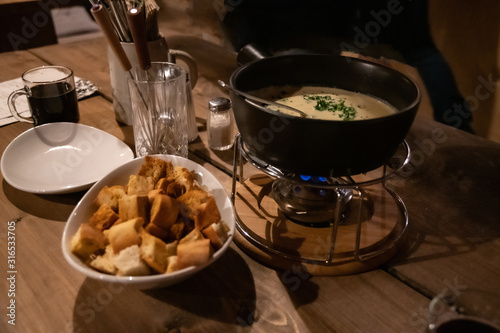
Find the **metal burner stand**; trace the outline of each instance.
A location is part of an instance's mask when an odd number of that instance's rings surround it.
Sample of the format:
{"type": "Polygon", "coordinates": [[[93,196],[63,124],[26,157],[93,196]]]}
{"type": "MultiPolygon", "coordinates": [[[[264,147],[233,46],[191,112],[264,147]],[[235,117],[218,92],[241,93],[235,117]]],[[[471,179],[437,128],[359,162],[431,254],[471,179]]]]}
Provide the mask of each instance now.
{"type": "MultiPolygon", "coordinates": [[[[392,198],[394,206],[399,210],[400,217],[395,228],[391,232],[390,239],[381,246],[371,246],[367,249],[362,247],[362,226],[363,222],[360,213],[354,233],[354,249],[347,255],[353,257],[346,262],[338,257],[346,258],[346,253],[337,254],[337,236],[342,224],[340,209],[332,221],[329,249],[326,257],[318,258],[301,256],[294,251],[288,252],[276,247],[268,240],[263,239],[248,227],[236,211],[236,228],[243,238],[257,251],[270,256],[265,261],[280,268],[285,268],[300,264],[313,275],[340,275],[357,273],[375,268],[393,257],[404,239],[408,226],[408,213],[405,205],[401,198],[385,181],[394,176],[409,163],[411,153],[408,145],[405,140],[401,145],[399,159],[394,166],[394,161],[383,166],[380,172],[381,176],[371,179],[365,177],[361,180],[357,180],[355,176],[343,177],[345,184],[323,184],[318,186],[339,190],[344,189],[352,189],[358,198],[359,206],[350,208],[361,210],[367,196],[365,188],[375,184],[382,184],[383,188],[392,198]],[[285,264],[281,263],[282,258],[285,264]]],[[[237,177],[241,185],[245,180],[243,173],[243,158],[258,170],[271,177],[285,179],[299,183],[305,183],[300,176],[277,168],[254,157],[248,152],[239,133],[235,139],[233,173],[231,199],[234,205],[237,195],[237,177]]],[[[240,246],[244,251],[246,246],[240,246]]],[[[240,245],[236,237],[235,242],[240,245]]],[[[307,186],[315,186],[308,183],[307,186]]]]}

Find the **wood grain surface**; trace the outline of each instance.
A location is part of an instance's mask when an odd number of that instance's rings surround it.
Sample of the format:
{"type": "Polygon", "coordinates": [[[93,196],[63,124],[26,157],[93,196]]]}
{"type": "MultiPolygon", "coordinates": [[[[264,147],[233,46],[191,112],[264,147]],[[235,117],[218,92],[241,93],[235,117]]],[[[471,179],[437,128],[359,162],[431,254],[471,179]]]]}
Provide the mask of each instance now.
{"type": "MultiPolygon", "coordinates": [[[[500,145],[418,116],[406,140],[413,151],[411,164],[389,183],[403,199],[409,212],[409,229],[406,241],[393,259],[379,267],[363,273],[338,276],[311,276],[298,265],[286,269],[274,268],[271,262],[258,261],[234,244],[220,260],[197,275],[177,285],[158,290],[140,291],[87,279],[68,265],[62,256],[61,239],[65,221],[85,192],[61,195],[37,195],[19,191],[3,180],[0,195],[0,244],[7,244],[7,222],[22,217],[15,225],[15,256],[17,273],[15,287],[15,326],[8,323],[8,254],[4,245],[0,253],[2,315],[0,332],[383,332],[425,332],[427,306],[433,296],[445,290],[481,289],[491,294],[500,292],[500,228],[498,208],[500,193],[500,145]]],[[[82,122],[106,131],[133,147],[133,129],[116,122],[113,110],[105,40],[98,38],[69,44],[54,45],[25,51],[0,54],[1,63],[0,80],[9,80],[20,76],[27,69],[45,64],[59,64],[71,67],[76,75],[92,81],[100,87],[100,93],[79,102],[82,122]]],[[[190,145],[189,158],[204,166],[219,179],[229,194],[232,182],[233,151],[215,152],[208,148],[206,129],[207,102],[212,96],[228,96],[216,83],[217,78],[226,80],[236,65],[234,54],[218,44],[192,33],[162,28],[170,46],[191,53],[198,63],[200,78],[193,92],[200,137],[190,145]]],[[[15,123],[0,128],[0,149],[1,153],[15,137],[30,128],[29,124],[15,123]]]]}

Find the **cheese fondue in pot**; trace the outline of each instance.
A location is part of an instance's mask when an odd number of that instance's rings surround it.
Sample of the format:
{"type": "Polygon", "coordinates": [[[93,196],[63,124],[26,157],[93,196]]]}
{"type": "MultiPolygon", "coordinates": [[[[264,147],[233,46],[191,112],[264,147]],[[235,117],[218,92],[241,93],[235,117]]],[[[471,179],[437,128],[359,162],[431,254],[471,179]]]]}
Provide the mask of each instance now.
{"type": "MultiPolygon", "coordinates": [[[[265,98],[273,100],[278,103],[286,105],[302,111],[307,114],[307,118],[348,121],[357,120],[362,120],[387,116],[397,112],[396,108],[384,101],[368,95],[336,88],[309,86],[303,87],[270,87],[252,92],[256,96],[265,96],[265,98]]],[[[283,108],[269,106],[270,109],[276,110],[286,114],[297,116],[297,113],[283,108]]]]}

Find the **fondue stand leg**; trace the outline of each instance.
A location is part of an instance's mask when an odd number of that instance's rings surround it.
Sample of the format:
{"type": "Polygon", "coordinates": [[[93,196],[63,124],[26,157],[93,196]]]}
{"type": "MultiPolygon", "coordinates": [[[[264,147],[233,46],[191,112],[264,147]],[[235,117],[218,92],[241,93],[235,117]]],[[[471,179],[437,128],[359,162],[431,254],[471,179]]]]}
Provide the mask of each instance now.
{"type": "Polygon", "coordinates": [[[360,249],[361,235],[361,218],[363,203],[364,192],[359,188],[354,189],[359,192],[358,193],[359,204],[358,211],[358,219],[356,232],[355,249],[354,256],[357,261],[361,261],[359,250],[360,249]]]}
{"type": "MultiPolygon", "coordinates": [[[[358,195],[359,206],[358,207],[358,219],[357,223],[356,232],[355,245],[354,256],[357,261],[362,261],[362,259],[359,252],[360,248],[361,238],[361,225],[362,219],[361,217],[363,205],[363,201],[365,193],[360,187],[356,187],[352,190],[357,191],[358,195]]],[[[351,183],[355,183],[354,179],[350,176],[347,176],[347,178],[351,183]]],[[[384,166],[384,176],[386,172],[384,166]]]]}
{"type": "Polygon", "coordinates": [[[336,189],[337,195],[336,210],[336,214],[334,220],[334,224],[332,229],[331,240],[331,245],[327,261],[326,260],[327,264],[331,264],[333,262],[333,258],[336,244],[336,238],[341,218],[341,204],[342,198],[340,193],[336,189]]]}
{"type": "MultiPolygon", "coordinates": [[[[241,137],[242,136],[238,133],[236,136],[234,145],[233,164],[233,177],[232,181],[231,200],[234,206],[235,202],[236,188],[236,182],[238,165],[241,160],[241,155],[239,152],[239,148],[241,137]],[[239,161],[238,159],[239,156],[239,161]]],[[[240,176],[240,182],[242,182],[243,181],[241,175],[240,176]]],[[[241,165],[240,167],[240,173],[241,171],[241,165]]]]}
{"type": "Polygon", "coordinates": [[[231,200],[233,204],[235,203],[236,189],[236,179],[239,178],[239,183],[244,183],[243,166],[243,157],[241,153],[241,149],[242,142],[241,135],[242,134],[238,133],[235,138],[234,146],[233,163],[233,174],[231,196],[231,200]],[[238,173],[238,166],[239,168],[239,176],[238,173]]]}

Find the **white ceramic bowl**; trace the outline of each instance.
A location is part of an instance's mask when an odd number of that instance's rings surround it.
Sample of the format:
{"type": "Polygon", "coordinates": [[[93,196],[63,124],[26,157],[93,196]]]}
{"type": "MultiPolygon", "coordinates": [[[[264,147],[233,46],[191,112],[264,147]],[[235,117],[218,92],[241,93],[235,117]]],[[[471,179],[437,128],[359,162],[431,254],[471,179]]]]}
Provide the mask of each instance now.
{"type": "Polygon", "coordinates": [[[214,253],[211,259],[203,265],[190,267],[168,274],[160,274],[145,276],[117,276],[101,273],[89,267],[71,252],[70,243],[72,238],[82,223],[88,222],[91,216],[98,209],[94,202],[98,193],[104,186],[121,185],[126,185],[130,175],[137,173],[144,162],[144,158],[137,158],[119,167],[107,175],[90,188],[75,208],[69,218],[65,227],[62,239],[62,250],[65,258],[70,265],[90,278],[113,283],[118,283],[142,289],[150,289],[164,287],[177,283],[195,274],[219,259],[227,249],[232,241],[235,225],[234,209],[227,193],[220,183],[210,172],[200,165],[190,160],[178,156],[166,155],[157,155],[155,156],[172,162],[174,166],[182,166],[195,173],[198,182],[214,195],[223,220],[229,227],[229,237],[223,247],[214,253]]]}

